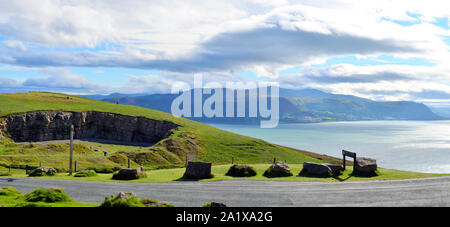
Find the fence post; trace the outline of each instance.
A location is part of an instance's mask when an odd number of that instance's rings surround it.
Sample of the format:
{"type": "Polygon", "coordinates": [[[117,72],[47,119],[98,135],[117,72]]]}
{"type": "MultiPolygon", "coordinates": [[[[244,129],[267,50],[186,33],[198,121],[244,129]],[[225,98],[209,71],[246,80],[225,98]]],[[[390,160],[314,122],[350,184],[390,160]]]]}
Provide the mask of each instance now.
{"type": "Polygon", "coordinates": [[[42,167],[42,162],[40,160],[39,166],[42,167]]]}
{"type": "Polygon", "coordinates": [[[76,173],[77,171],[77,161],[75,159],[74,164],[74,169],[76,173]]]}
{"type": "Polygon", "coordinates": [[[274,157],[273,163],[276,163],[276,157],[274,157]]]}
{"type": "Polygon", "coordinates": [[[73,143],[74,131],[74,127],[72,124],[70,127],[70,152],[69,163],[70,161],[69,168],[69,175],[72,175],[72,166],[73,150],[73,143]]]}
{"type": "Polygon", "coordinates": [[[26,175],[28,175],[28,166],[27,164],[25,168],[26,172],[26,175]]]}
{"type": "Polygon", "coordinates": [[[130,168],[130,159],[128,157],[128,168],[130,168]]]}

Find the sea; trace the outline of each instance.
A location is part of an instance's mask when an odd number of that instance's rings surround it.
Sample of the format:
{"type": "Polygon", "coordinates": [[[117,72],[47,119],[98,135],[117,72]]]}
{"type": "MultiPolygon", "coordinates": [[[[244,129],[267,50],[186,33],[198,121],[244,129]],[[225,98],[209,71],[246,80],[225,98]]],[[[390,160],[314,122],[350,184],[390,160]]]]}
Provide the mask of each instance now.
{"type": "Polygon", "coordinates": [[[450,121],[353,121],[349,122],[334,122],[303,124],[279,124],[278,127],[269,129],[260,127],[256,125],[210,124],[215,127],[236,133],[261,139],[273,143],[286,146],[341,158],[343,149],[357,153],[357,156],[375,158],[379,166],[384,168],[429,173],[450,173],[450,121]]]}

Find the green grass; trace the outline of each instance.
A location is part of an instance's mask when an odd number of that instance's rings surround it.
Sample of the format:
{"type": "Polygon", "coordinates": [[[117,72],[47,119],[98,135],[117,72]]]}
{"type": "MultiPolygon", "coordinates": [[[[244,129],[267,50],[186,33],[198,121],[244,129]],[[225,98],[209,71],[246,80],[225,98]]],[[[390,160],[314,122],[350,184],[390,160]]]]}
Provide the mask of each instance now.
{"type": "MultiPolygon", "coordinates": [[[[0,94],[0,118],[12,114],[34,111],[52,110],[57,111],[72,111],[76,112],[93,111],[107,112],[135,116],[143,116],[151,119],[168,121],[180,125],[169,138],[163,139],[150,148],[116,145],[107,145],[109,153],[120,152],[130,156],[135,163],[146,167],[157,168],[161,166],[178,166],[183,164],[187,153],[192,153],[196,160],[211,162],[217,164],[224,164],[229,163],[233,157],[236,162],[247,163],[266,163],[275,157],[280,160],[287,160],[291,162],[320,161],[319,159],[311,157],[295,150],[269,143],[262,140],[240,135],[222,130],[187,119],[175,117],[168,113],[158,111],[135,106],[109,103],[63,94],[40,92],[30,92],[26,93],[10,93],[0,94]]],[[[26,164],[44,162],[49,163],[44,165],[67,170],[67,148],[63,145],[54,147],[31,145],[27,148],[7,141],[0,144],[0,165],[6,166],[10,164],[26,164]]],[[[103,149],[98,149],[98,144],[91,144],[86,142],[83,147],[75,148],[77,158],[83,168],[89,164],[109,166],[120,164],[99,155],[103,149]],[[89,151],[94,149],[100,150],[94,153],[89,151]]],[[[125,160],[118,158],[117,160],[125,160]]]]}
{"type": "MultiPolygon", "coordinates": [[[[240,135],[222,130],[200,123],[186,119],[175,117],[167,113],[135,106],[109,103],[64,94],[41,92],[30,92],[26,93],[6,93],[0,94],[0,128],[4,117],[13,114],[35,111],[71,111],[75,112],[94,111],[107,112],[126,115],[147,117],[151,119],[168,121],[180,125],[177,129],[172,130],[172,135],[160,141],[151,147],[146,147],[96,143],[83,141],[75,143],[74,152],[74,158],[77,162],[78,170],[94,169],[98,172],[112,172],[127,165],[129,157],[132,167],[142,166],[153,171],[147,172],[148,177],[134,180],[130,182],[168,182],[178,180],[184,173],[184,168],[173,168],[184,166],[186,154],[191,153],[194,160],[212,162],[214,178],[207,180],[223,180],[236,179],[225,175],[230,165],[228,165],[233,158],[235,163],[245,163],[255,167],[257,175],[245,179],[264,180],[289,180],[298,181],[311,180],[334,181],[346,180],[348,181],[372,179],[377,180],[392,180],[436,176],[432,174],[425,174],[383,169],[380,176],[369,178],[350,176],[348,170],[342,175],[337,178],[309,178],[296,176],[300,170],[302,162],[328,162],[335,163],[341,161],[336,158],[268,143],[262,140],[240,135]],[[277,178],[267,178],[261,175],[268,167],[273,158],[290,163],[300,163],[291,166],[294,176],[277,178]],[[108,151],[108,157],[103,156],[104,151],[108,151]]],[[[0,140],[0,172],[9,172],[8,166],[13,166],[12,175],[26,177],[23,169],[25,165],[54,167],[61,172],[68,171],[68,163],[69,147],[67,143],[52,144],[46,143],[25,143],[17,144],[7,138],[7,134],[3,132],[0,136],[5,138],[0,140]]],[[[64,179],[94,181],[111,181],[112,174],[104,174],[82,179],[64,174],[59,174],[52,179],[64,179]]]]}
{"type": "Polygon", "coordinates": [[[45,189],[39,188],[32,191],[24,195],[23,195],[16,189],[12,187],[2,187],[0,190],[0,207],[93,207],[98,206],[97,204],[87,203],[81,203],[73,200],[66,195],[62,189],[45,189]]]}
{"type": "MultiPolygon", "coordinates": [[[[216,165],[212,167],[213,178],[199,180],[202,181],[229,180],[243,179],[250,180],[290,181],[314,181],[335,182],[346,181],[344,182],[355,181],[378,180],[396,180],[431,177],[443,176],[447,174],[440,174],[420,173],[379,168],[379,176],[369,177],[351,176],[352,169],[351,167],[346,169],[343,174],[336,177],[321,178],[297,176],[302,168],[302,164],[289,164],[293,176],[285,177],[267,178],[262,175],[266,169],[271,165],[269,164],[252,164],[258,175],[251,177],[237,177],[225,176],[231,165],[216,165]]],[[[180,178],[184,175],[185,168],[176,168],[174,169],[165,169],[146,171],[147,178],[143,178],[132,180],[121,181],[112,179],[112,174],[99,174],[95,176],[87,178],[79,178],[62,174],[50,177],[43,176],[43,178],[66,180],[94,181],[101,182],[113,182],[144,183],[173,182],[184,181],[180,178]]],[[[24,174],[16,174],[15,177],[28,177],[24,174]]]]}

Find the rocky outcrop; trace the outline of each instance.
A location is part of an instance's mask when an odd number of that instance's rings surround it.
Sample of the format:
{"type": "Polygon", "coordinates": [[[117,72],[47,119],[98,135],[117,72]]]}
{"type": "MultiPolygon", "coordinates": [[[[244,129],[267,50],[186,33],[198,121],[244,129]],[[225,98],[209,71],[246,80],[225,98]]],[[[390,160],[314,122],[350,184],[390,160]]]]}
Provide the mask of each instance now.
{"type": "Polygon", "coordinates": [[[354,174],[362,176],[377,176],[376,169],[377,171],[377,166],[376,159],[363,157],[357,157],[356,160],[356,164],[354,170],[354,174]]]}
{"type": "Polygon", "coordinates": [[[277,162],[273,164],[263,173],[263,176],[268,177],[284,177],[291,176],[293,175],[290,170],[289,165],[288,167],[287,163],[281,162],[277,162]]]}
{"type": "Polygon", "coordinates": [[[112,179],[119,180],[130,180],[142,178],[146,177],[146,175],[145,171],[143,167],[140,167],[136,168],[125,168],[121,169],[118,173],[114,174],[113,175],[112,179]]]}
{"type": "Polygon", "coordinates": [[[325,163],[321,163],[303,162],[303,167],[300,173],[298,174],[301,176],[307,176],[324,177],[328,177],[332,175],[338,175],[342,169],[341,165],[325,163]]]}
{"type": "Polygon", "coordinates": [[[303,167],[299,175],[302,176],[309,176],[326,177],[331,176],[331,170],[327,165],[320,163],[303,162],[303,167]]]}
{"type": "Polygon", "coordinates": [[[52,176],[56,175],[57,171],[55,168],[49,167],[39,167],[35,169],[30,171],[29,174],[29,176],[43,176],[45,175],[52,176]]]}
{"type": "Polygon", "coordinates": [[[189,161],[185,172],[183,176],[183,179],[201,179],[212,178],[213,176],[211,173],[211,169],[212,163],[202,162],[197,162],[189,161]]]}
{"type": "Polygon", "coordinates": [[[10,138],[17,142],[60,140],[69,139],[69,131],[70,125],[74,125],[75,133],[73,138],[77,139],[89,138],[96,139],[111,140],[125,142],[154,143],[168,137],[171,133],[171,129],[177,128],[179,126],[171,122],[162,121],[141,117],[130,116],[112,113],[92,111],[86,112],[41,111],[37,112],[32,112],[10,115],[5,118],[3,122],[3,130],[0,124],[0,135],[6,132],[10,138]]]}

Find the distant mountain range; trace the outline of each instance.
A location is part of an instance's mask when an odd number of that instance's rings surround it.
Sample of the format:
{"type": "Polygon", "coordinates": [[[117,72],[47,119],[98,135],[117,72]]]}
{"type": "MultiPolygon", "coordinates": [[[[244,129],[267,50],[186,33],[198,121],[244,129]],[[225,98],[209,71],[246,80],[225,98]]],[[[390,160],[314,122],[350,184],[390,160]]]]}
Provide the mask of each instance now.
{"type": "MultiPolygon", "coordinates": [[[[314,89],[293,90],[280,88],[279,100],[280,122],[285,123],[308,123],[330,121],[383,120],[440,120],[450,117],[450,110],[447,117],[445,110],[431,109],[427,106],[421,103],[406,101],[384,102],[379,102],[354,96],[348,95],[333,94],[314,89]]],[[[84,96],[85,97],[115,103],[130,105],[134,105],[171,113],[171,105],[173,100],[180,95],[176,94],[154,94],[150,95],[138,94],[123,94],[115,93],[107,96],[96,95],[84,96]]],[[[199,118],[191,117],[190,119],[202,122],[215,123],[252,124],[259,123],[262,118],[237,117],[231,118],[209,118],[203,117],[199,118]]],[[[210,96],[203,94],[203,102],[210,96]]],[[[225,113],[226,108],[225,99],[222,104],[225,113]]],[[[246,90],[246,101],[248,101],[249,94],[246,90]]],[[[248,103],[246,106],[246,113],[248,113],[248,103]]],[[[192,105],[191,110],[195,109],[192,105]]],[[[223,92],[225,98],[225,89],[223,92]]]]}

